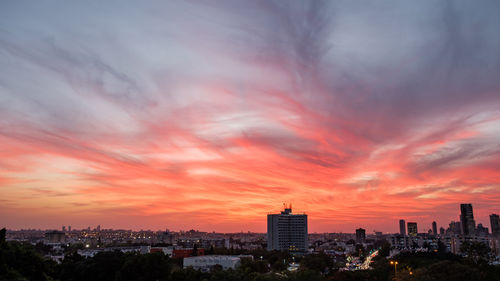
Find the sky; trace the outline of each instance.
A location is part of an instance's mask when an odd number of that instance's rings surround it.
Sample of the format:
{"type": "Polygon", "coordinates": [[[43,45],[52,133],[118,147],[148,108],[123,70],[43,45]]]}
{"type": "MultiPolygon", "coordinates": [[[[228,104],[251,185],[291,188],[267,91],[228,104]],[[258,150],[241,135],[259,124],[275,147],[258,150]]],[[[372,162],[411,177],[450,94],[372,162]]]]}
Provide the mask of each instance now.
{"type": "Polygon", "coordinates": [[[309,232],[353,232],[359,226],[371,231],[398,232],[400,219],[418,222],[420,232],[430,229],[432,220],[446,228],[451,220],[458,220],[460,203],[473,203],[475,220],[490,228],[488,215],[500,212],[500,1],[263,1],[7,1],[0,1],[0,223],[10,229],[33,228],[90,227],[140,229],[200,230],[226,232],[266,232],[266,214],[279,211],[285,202],[293,204],[293,211],[308,213],[309,232]]]}

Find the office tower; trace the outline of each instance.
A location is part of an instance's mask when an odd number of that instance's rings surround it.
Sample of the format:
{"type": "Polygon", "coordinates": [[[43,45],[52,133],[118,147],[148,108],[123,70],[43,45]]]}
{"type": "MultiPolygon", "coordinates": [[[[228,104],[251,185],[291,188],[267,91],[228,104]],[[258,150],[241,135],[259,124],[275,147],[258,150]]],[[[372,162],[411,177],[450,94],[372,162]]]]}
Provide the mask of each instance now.
{"type": "Polygon", "coordinates": [[[306,252],[308,247],[307,214],[292,214],[292,210],[291,206],[285,206],[284,210],[279,214],[268,214],[267,219],[267,250],[277,250],[295,252],[306,252]]]}
{"type": "Polygon", "coordinates": [[[461,213],[460,218],[462,229],[462,234],[466,236],[469,235],[474,235],[475,233],[475,223],[473,213],[472,204],[462,204],[460,205],[461,213]]]}
{"type": "Polygon", "coordinates": [[[490,221],[491,231],[494,236],[500,237],[500,218],[498,214],[491,214],[490,217],[490,221]]]}
{"type": "Polygon", "coordinates": [[[66,231],[66,227],[64,226],[62,226],[62,231],[65,232],[66,231]]]}
{"type": "Polygon", "coordinates": [[[440,227],[440,235],[444,235],[445,233],[445,229],[442,227],[440,227]]]}
{"type": "Polygon", "coordinates": [[[432,229],[433,235],[437,235],[438,234],[437,231],[437,224],[434,220],[432,223],[432,229]]]}
{"type": "Polygon", "coordinates": [[[405,220],[401,219],[399,222],[400,228],[400,235],[405,236],[406,234],[406,229],[405,220]]]}
{"type": "Polygon", "coordinates": [[[98,233],[99,231],[100,233],[101,228],[99,224],[96,229],[98,233]]]}
{"type": "Polygon", "coordinates": [[[461,222],[450,221],[449,227],[447,233],[450,234],[458,235],[462,234],[462,231],[461,222]]]}
{"type": "Polygon", "coordinates": [[[357,229],[356,230],[356,242],[360,243],[365,242],[366,238],[366,233],[365,229],[361,228],[357,229]]]}
{"type": "Polygon", "coordinates": [[[71,226],[68,226],[68,232],[71,232],[71,226]]]}
{"type": "Polygon", "coordinates": [[[408,222],[407,225],[408,231],[408,235],[411,236],[415,236],[413,237],[417,236],[418,232],[417,223],[415,222],[408,222]]]}

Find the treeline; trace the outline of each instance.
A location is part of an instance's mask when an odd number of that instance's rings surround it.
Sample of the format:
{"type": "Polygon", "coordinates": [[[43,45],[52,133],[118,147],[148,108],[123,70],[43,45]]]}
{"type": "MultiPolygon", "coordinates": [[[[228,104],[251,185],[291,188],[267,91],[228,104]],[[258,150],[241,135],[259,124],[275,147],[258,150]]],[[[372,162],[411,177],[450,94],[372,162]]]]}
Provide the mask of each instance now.
{"type": "MultiPolygon", "coordinates": [[[[5,230],[0,235],[0,280],[61,280],[82,281],[93,280],[97,281],[148,280],[181,281],[292,281],[354,281],[358,280],[377,281],[399,280],[404,281],[431,281],[435,280],[474,281],[478,280],[500,281],[500,267],[490,265],[479,255],[482,249],[475,249],[473,245],[469,245],[469,259],[443,252],[409,253],[399,255],[390,260],[398,261],[396,276],[393,265],[385,257],[376,257],[373,266],[373,270],[357,271],[352,272],[339,270],[344,263],[334,263],[331,257],[322,253],[309,255],[302,257],[294,257],[284,252],[259,250],[250,252],[254,257],[253,261],[249,259],[242,260],[242,265],[235,270],[222,270],[221,266],[216,266],[206,273],[191,269],[182,269],[182,260],[172,259],[162,253],[140,254],[136,253],[106,252],[99,253],[92,258],[84,258],[75,253],[67,255],[62,263],[58,264],[49,259],[43,257],[44,248],[25,243],[5,241],[5,230]],[[300,269],[292,273],[286,270],[287,264],[292,261],[300,262],[300,269]]],[[[220,254],[230,250],[211,249],[215,254],[220,254]]]]}

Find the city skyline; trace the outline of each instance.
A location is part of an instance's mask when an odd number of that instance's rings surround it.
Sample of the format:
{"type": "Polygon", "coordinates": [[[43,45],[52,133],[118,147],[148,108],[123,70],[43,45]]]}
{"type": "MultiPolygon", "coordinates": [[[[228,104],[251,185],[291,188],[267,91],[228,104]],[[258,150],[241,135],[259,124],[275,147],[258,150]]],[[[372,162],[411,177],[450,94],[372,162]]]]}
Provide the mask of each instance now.
{"type": "MultiPolygon", "coordinates": [[[[419,221],[407,222],[410,224],[415,224],[420,226],[422,228],[416,232],[419,233],[427,233],[431,231],[434,235],[439,234],[438,228],[442,228],[446,230],[450,223],[459,223],[458,230],[463,234],[464,230],[461,222],[462,216],[462,209],[464,205],[470,205],[470,212],[472,212],[473,205],[469,203],[461,203],[459,215],[458,214],[459,221],[451,220],[442,224],[432,221],[429,228],[426,224],[419,221]]],[[[122,227],[124,228],[104,227],[102,229],[117,230],[148,231],[164,231],[165,229],[176,232],[189,231],[193,230],[210,233],[217,231],[206,229],[197,229],[193,228],[181,229],[173,229],[163,226],[163,228],[132,228],[122,227]]],[[[500,221],[497,214],[492,213],[488,216],[490,220],[486,223],[478,222],[478,225],[486,226],[489,233],[494,235],[496,228],[500,223],[500,221]]],[[[69,233],[72,229],[75,231],[87,230],[92,231],[100,231],[101,229],[101,224],[90,225],[83,227],[75,227],[69,224],[65,225],[61,225],[60,228],[65,233],[67,228],[69,233]]],[[[406,237],[408,230],[407,231],[408,226],[405,219],[399,219],[397,223],[397,231],[379,231],[385,234],[400,234],[406,237]]],[[[268,212],[267,215],[268,218],[266,227],[267,231],[252,231],[248,230],[232,231],[225,232],[221,231],[218,233],[242,233],[246,232],[259,233],[269,233],[269,216],[278,216],[272,212],[268,212]]],[[[283,208],[276,212],[283,214],[292,212],[292,204],[283,203],[283,208]]],[[[316,231],[309,233],[357,233],[357,228],[354,232],[350,231],[339,231],[333,230],[320,232],[316,231]]],[[[27,230],[32,229],[42,229],[44,228],[28,227],[15,229],[11,230],[19,230],[23,229],[27,230]]],[[[301,211],[293,213],[300,215],[307,215],[306,212],[301,211]]],[[[50,227],[45,230],[58,230],[58,227],[50,227]]],[[[374,229],[373,231],[367,233],[369,234],[374,234],[380,230],[374,229]]],[[[474,229],[473,234],[476,229],[474,225],[474,229]]],[[[363,229],[364,225],[359,229],[363,229]]]]}
{"type": "Polygon", "coordinates": [[[293,202],[294,210],[308,213],[308,232],[353,232],[361,227],[367,232],[399,233],[399,219],[418,224],[419,233],[430,229],[433,221],[445,229],[450,221],[460,221],[460,204],[471,203],[474,208],[474,223],[490,227],[490,215],[500,213],[500,33],[499,2],[485,0],[481,6],[467,1],[390,1],[377,4],[342,1],[298,1],[136,2],[85,1],[80,3],[7,1],[0,3],[0,219],[2,228],[56,228],[69,224],[74,229],[100,225],[106,228],[196,230],[224,232],[266,232],[265,215],[279,211],[282,202],[293,202]]]}

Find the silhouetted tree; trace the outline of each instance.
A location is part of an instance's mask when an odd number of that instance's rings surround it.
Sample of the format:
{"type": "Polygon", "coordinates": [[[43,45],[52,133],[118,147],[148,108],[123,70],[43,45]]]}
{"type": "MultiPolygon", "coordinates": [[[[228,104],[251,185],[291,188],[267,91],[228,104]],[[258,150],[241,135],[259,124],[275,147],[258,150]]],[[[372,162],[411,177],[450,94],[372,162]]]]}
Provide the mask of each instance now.
{"type": "Polygon", "coordinates": [[[474,263],[483,262],[487,261],[490,250],[489,246],[487,244],[479,242],[474,241],[472,242],[467,241],[463,243],[462,243],[460,247],[460,251],[465,254],[466,254],[468,258],[472,260],[474,263]]]}
{"type": "Polygon", "coordinates": [[[197,244],[194,244],[192,252],[192,256],[198,256],[198,248],[197,244]]]}
{"type": "Polygon", "coordinates": [[[0,231],[0,245],[4,243],[6,240],[6,228],[2,228],[0,231]]]}

